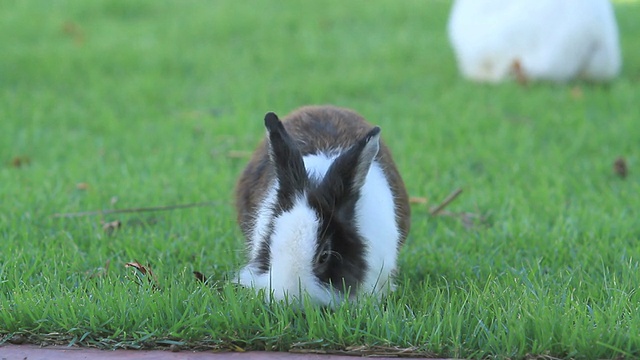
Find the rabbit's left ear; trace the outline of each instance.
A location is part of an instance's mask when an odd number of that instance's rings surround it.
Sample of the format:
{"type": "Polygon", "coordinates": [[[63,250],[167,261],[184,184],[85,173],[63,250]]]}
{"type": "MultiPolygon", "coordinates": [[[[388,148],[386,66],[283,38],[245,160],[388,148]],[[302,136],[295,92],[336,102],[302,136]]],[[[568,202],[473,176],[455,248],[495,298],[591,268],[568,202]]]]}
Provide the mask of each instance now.
{"type": "Polygon", "coordinates": [[[265,115],[265,126],[268,133],[269,157],[276,171],[276,177],[278,181],[278,201],[283,211],[292,208],[295,197],[299,194],[303,193],[308,180],[302,156],[294,141],[285,129],[282,123],[274,112],[270,112],[265,115]]]}
{"type": "Polygon", "coordinates": [[[379,139],[381,129],[376,126],[348,150],[339,156],[332,164],[329,168],[321,186],[323,193],[332,197],[331,201],[336,207],[344,204],[353,203],[358,199],[360,191],[365,182],[366,177],[373,162],[379,150],[379,139]]]}

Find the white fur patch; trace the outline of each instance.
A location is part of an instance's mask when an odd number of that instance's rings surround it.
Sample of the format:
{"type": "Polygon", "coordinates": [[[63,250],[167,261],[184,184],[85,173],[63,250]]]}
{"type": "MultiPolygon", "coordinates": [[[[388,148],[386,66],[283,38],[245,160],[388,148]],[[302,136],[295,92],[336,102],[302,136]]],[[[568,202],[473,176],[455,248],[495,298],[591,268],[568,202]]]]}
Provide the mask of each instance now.
{"type": "Polygon", "coordinates": [[[338,150],[334,155],[320,154],[316,154],[304,156],[303,159],[307,172],[311,178],[323,179],[331,164],[332,164],[339,154],[338,150]]]}
{"type": "Polygon", "coordinates": [[[274,219],[274,231],[271,237],[270,254],[270,271],[265,274],[259,274],[251,264],[243,269],[238,277],[241,284],[267,290],[276,300],[282,300],[286,298],[299,298],[303,294],[308,294],[311,300],[318,303],[329,305],[336,296],[333,292],[320,282],[313,272],[313,266],[317,245],[318,228],[320,223],[314,210],[309,207],[304,197],[300,197],[296,200],[292,209],[283,213],[274,219]]]}
{"type": "Polygon", "coordinates": [[[400,235],[395,216],[395,205],[392,193],[387,180],[379,163],[373,162],[361,191],[360,198],[356,204],[355,216],[360,235],[364,238],[368,250],[366,258],[369,267],[359,292],[380,295],[392,287],[392,275],[396,268],[396,262],[400,235]]]}
{"type": "Polygon", "coordinates": [[[269,189],[266,194],[256,213],[254,220],[255,222],[250,243],[250,256],[252,260],[258,256],[260,245],[265,239],[271,221],[273,216],[273,207],[277,199],[277,193],[279,186],[278,182],[276,179],[273,185],[269,187],[269,189]]]}

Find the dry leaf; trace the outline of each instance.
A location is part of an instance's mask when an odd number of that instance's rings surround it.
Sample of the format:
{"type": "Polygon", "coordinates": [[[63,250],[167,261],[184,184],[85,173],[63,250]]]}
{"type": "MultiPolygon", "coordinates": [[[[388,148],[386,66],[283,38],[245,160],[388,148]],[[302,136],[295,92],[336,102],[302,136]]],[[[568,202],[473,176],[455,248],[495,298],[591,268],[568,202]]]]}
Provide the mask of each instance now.
{"type": "MultiPolygon", "coordinates": [[[[138,261],[134,260],[133,262],[129,262],[125,264],[125,268],[133,267],[136,271],[136,275],[139,279],[142,277],[146,277],[151,284],[154,290],[158,289],[157,285],[156,285],[158,281],[156,276],[152,271],[150,265],[145,266],[141,265],[138,261]]],[[[142,285],[142,284],[138,282],[138,285],[142,285]]]]}
{"type": "Polygon", "coordinates": [[[196,271],[193,271],[193,273],[196,279],[201,282],[206,282],[206,278],[204,274],[200,272],[196,271]]]}
{"type": "Polygon", "coordinates": [[[626,178],[628,174],[628,167],[626,162],[624,158],[622,157],[618,157],[613,164],[613,170],[615,174],[621,178],[626,178]]]}
{"type": "Polygon", "coordinates": [[[114,232],[116,230],[120,228],[121,228],[122,224],[121,221],[117,220],[109,222],[104,222],[102,223],[103,227],[103,231],[108,234],[110,234],[114,232]]]}
{"type": "Polygon", "coordinates": [[[144,275],[146,275],[148,271],[146,267],[142,265],[138,262],[134,260],[133,262],[129,262],[125,264],[125,267],[132,267],[139,271],[144,275]]]}
{"type": "Polygon", "coordinates": [[[76,189],[81,190],[88,190],[89,188],[89,187],[88,183],[84,182],[81,182],[76,184],[76,189]]]}
{"type": "Polygon", "coordinates": [[[17,156],[12,159],[11,164],[13,167],[18,168],[23,167],[21,166],[29,165],[31,161],[29,157],[25,156],[17,156]]]}

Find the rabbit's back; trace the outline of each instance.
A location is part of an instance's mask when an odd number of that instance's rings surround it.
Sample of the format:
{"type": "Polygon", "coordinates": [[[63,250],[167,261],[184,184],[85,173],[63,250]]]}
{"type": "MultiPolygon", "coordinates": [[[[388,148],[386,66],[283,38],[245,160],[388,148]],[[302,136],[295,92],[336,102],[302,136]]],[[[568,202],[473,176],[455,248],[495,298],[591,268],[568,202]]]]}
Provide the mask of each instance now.
{"type": "Polygon", "coordinates": [[[303,156],[320,153],[328,153],[347,149],[373,128],[365,119],[358,114],[348,109],[330,106],[307,106],[299,109],[286,116],[283,121],[286,130],[296,142],[303,156]]]}

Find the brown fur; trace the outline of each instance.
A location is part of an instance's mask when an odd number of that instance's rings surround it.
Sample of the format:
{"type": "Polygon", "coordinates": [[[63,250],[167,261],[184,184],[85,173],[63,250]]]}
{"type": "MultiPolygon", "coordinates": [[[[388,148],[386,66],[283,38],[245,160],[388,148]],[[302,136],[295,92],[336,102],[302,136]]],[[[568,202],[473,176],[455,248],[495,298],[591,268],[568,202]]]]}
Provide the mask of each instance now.
{"type": "MultiPolygon", "coordinates": [[[[283,125],[292,138],[296,140],[302,156],[330,151],[338,149],[346,150],[370,131],[373,127],[363,117],[351,110],[330,106],[307,106],[298,109],[286,116],[283,120],[283,125]]],[[[275,171],[269,163],[268,147],[265,139],[259,145],[241,176],[236,187],[236,194],[237,220],[246,238],[250,239],[253,223],[253,217],[269,186],[274,181],[275,171]]],[[[410,231],[410,209],[408,197],[404,183],[385,144],[381,140],[379,150],[376,159],[382,168],[393,193],[396,210],[396,221],[401,234],[401,244],[410,231]]]]}

